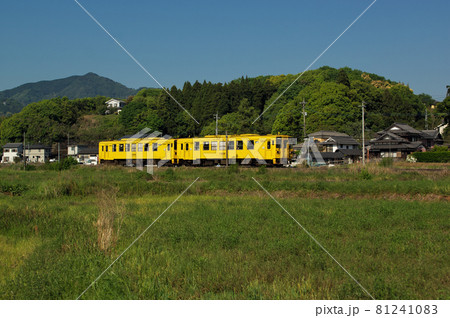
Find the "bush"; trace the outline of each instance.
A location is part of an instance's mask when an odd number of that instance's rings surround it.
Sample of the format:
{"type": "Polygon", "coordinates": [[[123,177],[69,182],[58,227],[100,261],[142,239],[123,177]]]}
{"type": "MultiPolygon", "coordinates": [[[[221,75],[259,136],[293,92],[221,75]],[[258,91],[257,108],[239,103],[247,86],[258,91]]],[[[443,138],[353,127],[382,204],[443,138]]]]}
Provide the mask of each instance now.
{"type": "Polygon", "coordinates": [[[384,167],[392,167],[393,163],[393,158],[389,157],[385,158],[381,158],[383,159],[379,162],[379,166],[384,167]]]}
{"type": "Polygon", "coordinates": [[[25,185],[19,184],[0,184],[0,192],[12,195],[13,196],[20,196],[23,192],[27,190],[29,188],[25,185]]]}
{"type": "Polygon", "coordinates": [[[260,174],[265,174],[267,173],[267,169],[265,165],[262,165],[258,167],[258,169],[257,173],[260,174]]]}
{"type": "Polygon", "coordinates": [[[442,163],[446,163],[450,162],[450,151],[435,151],[431,152],[416,152],[412,154],[417,160],[417,162],[427,162],[442,163]]]}
{"type": "Polygon", "coordinates": [[[163,177],[165,181],[172,181],[176,180],[176,176],[174,170],[171,168],[167,168],[167,170],[163,172],[163,177]]]}
{"type": "Polygon", "coordinates": [[[368,180],[372,179],[372,175],[369,173],[367,169],[362,169],[360,172],[360,178],[364,180],[368,180]]]}
{"type": "Polygon", "coordinates": [[[68,157],[59,162],[50,163],[46,163],[44,166],[44,170],[57,170],[55,171],[67,170],[71,168],[73,166],[77,165],[78,163],[76,159],[72,157],[68,157]]]}
{"type": "Polygon", "coordinates": [[[233,164],[231,165],[227,168],[227,172],[228,174],[237,173],[235,174],[239,173],[239,165],[237,164],[233,164]]]}

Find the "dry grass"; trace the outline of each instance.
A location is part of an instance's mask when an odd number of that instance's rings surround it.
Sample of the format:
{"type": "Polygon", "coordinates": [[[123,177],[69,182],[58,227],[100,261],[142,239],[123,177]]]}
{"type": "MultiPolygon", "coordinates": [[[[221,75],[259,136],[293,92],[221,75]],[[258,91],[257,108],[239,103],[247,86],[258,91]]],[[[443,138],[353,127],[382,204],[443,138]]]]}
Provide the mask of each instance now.
{"type": "Polygon", "coordinates": [[[111,250],[116,244],[119,238],[120,230],[123,221],[124,207],[122,203],[118,202],[117,197],[117,188],[112,190],[103,190],[99,192],[97,196],[98,218],[96,224],[98,236],[97,242],[99,249],[105,252],[110,252],[111,250]]]}

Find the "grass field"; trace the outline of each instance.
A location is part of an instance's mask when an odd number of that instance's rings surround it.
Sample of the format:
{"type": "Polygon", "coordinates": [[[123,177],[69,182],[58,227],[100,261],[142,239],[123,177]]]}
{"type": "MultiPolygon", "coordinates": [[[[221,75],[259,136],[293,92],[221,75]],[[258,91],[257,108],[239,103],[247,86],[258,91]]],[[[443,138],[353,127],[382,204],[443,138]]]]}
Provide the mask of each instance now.
{"type": "Polygon", "coordinates": [[[76,299],[111,263],[144,230],[199,176],[198,180],[80,299],[368,299],[367,294],[266,194],[252,178],[257,180],[377,299],[450,299],[449,233],[450,165],[404,164],[386,169],[372,164],[366,170],[358,166],[313,169],[217,168],[166,168],[156,171],[154,176],[130,168],[114,167],[77,167],[63,171],[52,171],[39,167],[34,171],[22,171],[13,166],[0,168],[0,299],[76,299]]]}

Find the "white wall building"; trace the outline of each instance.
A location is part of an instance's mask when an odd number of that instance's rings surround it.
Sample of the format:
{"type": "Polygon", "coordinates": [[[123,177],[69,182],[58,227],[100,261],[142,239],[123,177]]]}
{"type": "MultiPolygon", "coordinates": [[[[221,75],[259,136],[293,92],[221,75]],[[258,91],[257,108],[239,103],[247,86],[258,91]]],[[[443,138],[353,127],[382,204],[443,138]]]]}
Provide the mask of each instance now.
{"type": "Polygon", "coordinates": [[[107,109],[107,114],[111,113],[115,113],[115,112],[119,113],[122,109],[125,104],[125,102],[121,100],[117,99],[111,99],[105,102],[107,105],[108,111],[107,109]]]}
{"type": "Polygon", "coordinates": [[[27,162],[34,163],[44,163],[48,161],[50,156],[51,148],[50,146],[42,145],[37,144],[39,145],[26,145],[25,148],[25,155],[27,162]]]}
{"type": "Polygon", "coordinates": [[[8,143],[3,146],[3,154],[1,163],[14,163],[15,158],[22,158],[23,152],[23,147],[22,143],[8,143]]]}

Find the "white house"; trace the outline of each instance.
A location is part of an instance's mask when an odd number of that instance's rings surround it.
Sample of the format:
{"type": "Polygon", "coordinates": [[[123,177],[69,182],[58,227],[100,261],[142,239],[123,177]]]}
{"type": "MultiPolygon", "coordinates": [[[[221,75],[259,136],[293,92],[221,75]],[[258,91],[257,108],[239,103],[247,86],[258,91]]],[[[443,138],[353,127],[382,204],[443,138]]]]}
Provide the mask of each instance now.
{"type": "Polygon", "coordinates": [[[111,99],[105,102],[108,109],[106,113],[108,113],[107,114],[116,112],[119,113],[122,109],[125,104],[126,103],[122,100],[116,99],[111,99]]]}
{"type": "Polygon", "coordinates": [[[338,150],[346,149],[344,150],[353,149],[358,149],[359,144],[353,137],[349,136],[334,136],[330,137],[325,141],[320,144],[324,147],[326,152],[335,152],[338,150]]]}
{"type": "Polygon", "coordinates": [[[44,163],[48,161],[50,156],[51,148],[51,146],[37,144],[35,145],[26,145],[25,148],[25,153],[26,161],[32,163],[44,163]]]}
{"type": "Polygon", "coordinates": [[[78,163],[82,164],[91,165],[97,165],[98,163],[98,147],[91,147],[83,145],[71,145],[69,146],[68,147],[68,156],[72,156],[76,159],[78,163]]]}
{"type": "Polygon", "coordinates": [[[23,154],[23,144],[21,143],[8,143],[3,146],[3,154],[1,163],[14,163],[15,158],[21,158],[23,154]]]}

